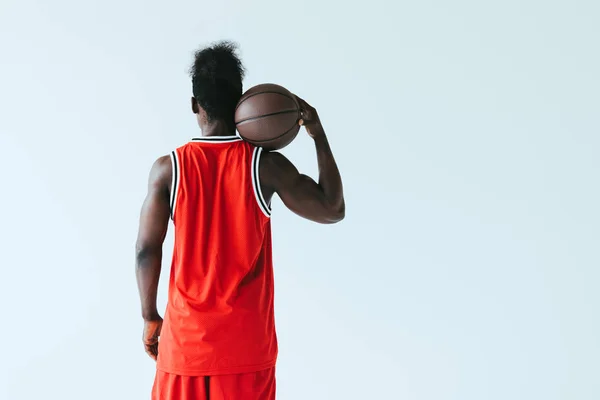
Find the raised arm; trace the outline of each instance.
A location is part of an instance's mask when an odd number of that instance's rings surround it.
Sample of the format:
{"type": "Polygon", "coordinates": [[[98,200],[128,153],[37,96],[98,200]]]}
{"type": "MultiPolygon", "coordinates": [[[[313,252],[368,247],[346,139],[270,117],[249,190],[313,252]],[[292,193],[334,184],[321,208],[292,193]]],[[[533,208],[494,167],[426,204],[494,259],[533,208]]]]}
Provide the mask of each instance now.
{"type": "Polygon", "coordinates": [[[172,170],[169,155],[158,159],[151,168],[148,186],[148,192],[141,211],[139,230],[136,246],[136,275],[141,304],[144,327],[143,339],[146,352],[155,360],[158,353],[158,338],[162,324],[162,319],[158,313],[156,304],[158,285],[161,270],[162,248],[167,230],[170,213],[169,196],[172,170]]]}
{"type": "Polygon", "coordinates": [[[266,153],[261,157],[260,172],[262,190],[266,198],[270,199],[273,193],[277,193],[288,208],[300,216],[319,223],[335,223],[341,221],[345,215],[345,205],[341,177],[326,136],[316,110],[303,100],[298,98],[302,111],[302,118],[299,123],[304,125],[309,135],[314,139],[319,169],[319,178],[318,183],[308,176],[299,173],[295,166],[283,155],[276,152],[266,153]]]}

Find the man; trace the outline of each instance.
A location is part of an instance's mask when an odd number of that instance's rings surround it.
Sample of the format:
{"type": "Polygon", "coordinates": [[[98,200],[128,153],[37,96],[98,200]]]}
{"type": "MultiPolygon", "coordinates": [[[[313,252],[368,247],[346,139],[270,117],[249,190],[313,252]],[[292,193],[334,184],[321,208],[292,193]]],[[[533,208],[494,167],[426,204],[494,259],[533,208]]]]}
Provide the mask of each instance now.
{"type": "Polygon", "coordinates": [[[303,118],[299,121],[315,141],[319,170],[319,183],[300,173],[287,158],[276,152],[264,152],[236,136],[233,112],[242,94],[243,68],[232,43],[223,42],[197,52],[191,73],[193,87],[192,110],[196,115],[202,135],[155,162],[150,173],[148,192],[142,208],[136,250],[136,272],[144,322],[143,341],[147,354],[157,361],[157,372],[152,393],[153,399],[186,400],[270,400],[275,398],[275,365],[277,354],[277,342],[274,323],[270,211],[271,198],[276,192],[288,208],[300,216],[321,223],[335,223],[344,218],[345,208],[341,178],[316,110],[299,98],[303,118]],[[163,244],[170,218],[174,223],[175,241],[169,287],[168,303],[164,323],[157,310],[156,301],[163,244]]]}

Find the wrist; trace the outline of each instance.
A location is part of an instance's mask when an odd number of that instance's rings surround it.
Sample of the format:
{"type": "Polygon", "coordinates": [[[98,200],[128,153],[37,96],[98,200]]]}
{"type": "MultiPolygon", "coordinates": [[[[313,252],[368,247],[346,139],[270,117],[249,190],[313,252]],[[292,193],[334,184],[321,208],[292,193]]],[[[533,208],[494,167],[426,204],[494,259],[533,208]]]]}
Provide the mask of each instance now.
{"type": "Polygon", "coordinates": [[[161,318],[157,310],[152,310],[150,311],[143,311],[142,313],[142,317],[144,321],[153,321],[160,320],[161,318]]]}
{"type": "Polygon", "coordinates": [[[323,128],[320,124],[317,124],[307,127],[307,131],[310,136],[314,139],[323,138],[325,137],[325,133],[323,128]]]}

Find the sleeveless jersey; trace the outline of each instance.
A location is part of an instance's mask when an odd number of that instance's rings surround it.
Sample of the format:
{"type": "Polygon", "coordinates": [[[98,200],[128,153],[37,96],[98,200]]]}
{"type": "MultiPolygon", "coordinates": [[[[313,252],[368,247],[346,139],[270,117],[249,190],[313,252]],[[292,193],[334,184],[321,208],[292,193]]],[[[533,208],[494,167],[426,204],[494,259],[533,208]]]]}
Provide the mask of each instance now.
{"type": "Polygon", "coordinates": [[[258,167],[262,150],[234,136],[229,137],[206,137],[195,139],[171,153],[173,173],[171,196],[171,213],[175,232],[167,308],[159,342],[158,369],[172,374],[198,376],[245,373],[273,367],[277,357],[277,343],[274,320],[274,291],[271,242],[270,208],[263,197],[260,187],[258,167]]]}

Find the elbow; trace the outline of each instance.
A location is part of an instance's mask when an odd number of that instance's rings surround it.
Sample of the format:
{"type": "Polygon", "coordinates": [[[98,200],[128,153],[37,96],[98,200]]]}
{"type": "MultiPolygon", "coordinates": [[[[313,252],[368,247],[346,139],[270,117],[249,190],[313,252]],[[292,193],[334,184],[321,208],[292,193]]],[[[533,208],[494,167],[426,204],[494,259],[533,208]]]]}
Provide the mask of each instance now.
{"type": "Polygon", "coordinates": [[[345,204],[344,202],[339,206],[331,209],[331,210],[326,221],[324,221],[324,223],[329,224],[333,224],[337,223],[341,221],[345,218],[345,204]]]}
{"type": "Polygon", "coordinates": [[[155,257],[162,258],[162,248],[138,242],[136,243],[135,252],[136,265],[138,268],[143,267],[147,260],[155,257]]]}
{"type": "Polygon", "coordinates": [[[138,241],[135,246],[135,258],[139,265],[139,263],[148,253],[148,248],[145,244],[138,241]]]}
{"type": "Polygon", "coordinates": [[[338,208],[336,211],[335,216],[335,223],[342,221],[345,217],[345,203],[341,202],[343,203],[338,208]]]}

